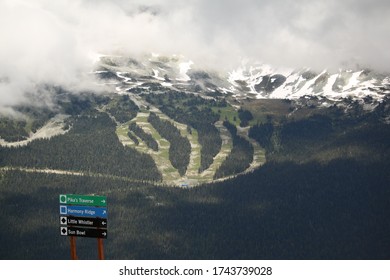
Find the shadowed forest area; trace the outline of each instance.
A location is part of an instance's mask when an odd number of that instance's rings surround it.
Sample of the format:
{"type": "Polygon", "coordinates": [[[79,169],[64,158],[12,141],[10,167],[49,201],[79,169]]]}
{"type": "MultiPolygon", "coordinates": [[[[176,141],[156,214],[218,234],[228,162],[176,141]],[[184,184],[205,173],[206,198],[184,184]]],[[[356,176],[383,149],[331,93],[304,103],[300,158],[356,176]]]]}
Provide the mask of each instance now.
{"type": "MultiPolygon", "coordinates": [[[[327,164],[311,163],[306,164],[284,163],[268,163],[252,173],[227,181],[193,189],[165,188],[110,179],[15,172],[2,173],[0,181],[1,206],[0,221],[3,229],[0,234],[2,249],[0,253],[0,259],[69,259],[69,239],[59,235],[58,206],[58,193],[96,193],[108,196],[108,238],[105,243],[106,257],[110,259],[389,259],[390,223],[387,215],[390,211],[389,164],[359,162],[352,160],[335,160],[327,164]]],[[[80,259],[96,259],[96,239],[78,238],[78,252],[80,259]]]]}

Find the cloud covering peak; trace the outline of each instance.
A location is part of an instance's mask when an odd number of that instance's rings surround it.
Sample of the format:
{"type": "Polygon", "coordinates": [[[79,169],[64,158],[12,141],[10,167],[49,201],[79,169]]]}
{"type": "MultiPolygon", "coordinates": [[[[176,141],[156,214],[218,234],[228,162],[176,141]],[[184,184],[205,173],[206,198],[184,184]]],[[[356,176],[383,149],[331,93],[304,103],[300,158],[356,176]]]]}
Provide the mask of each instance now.
{"type": "Polygon", "coordinates": [[[77,89],[87,88],[93,83],[86,74],[92,69],[93,55],[97,53],[113,54],[118,52],[133,55],[155,52],[163,54],[182,54],[198,64],[216,68],[230,68],[238,65],[241,60],[266,62],[278,66],[324,68],[337,68],[344,65],[359,64],[381,71],[389,71],[390,55],[388,51],[390,47],[390,2],[386,0],[298,0],[294,1],[280,0],[218,0],[214,1],[198,0],[150,0],[136,1],[114,0],[107,1],[101,0],[3,0],[0,4],[0,32],[3,42],[0,46],[0,106],[12,106],[26,100],[26,92],[32,92],[35,86],[44,83],[51,83],[77,89]]]}

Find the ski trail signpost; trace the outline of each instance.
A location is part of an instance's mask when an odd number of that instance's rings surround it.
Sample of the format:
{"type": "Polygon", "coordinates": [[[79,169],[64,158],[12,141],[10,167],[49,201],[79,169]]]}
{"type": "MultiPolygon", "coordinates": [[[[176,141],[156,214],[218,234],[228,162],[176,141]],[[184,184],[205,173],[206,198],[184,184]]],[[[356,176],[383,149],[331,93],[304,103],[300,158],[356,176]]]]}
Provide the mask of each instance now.
{"type": "Polygon", "coordinates": [[[71,252],[71,259],[77,259],[76,250],[76,237],[81,237],[98,238],[98,253],[99,259],[104,259],[103,248],[103,239],[107,239],[107,198],[104,196],[94,196],[70,194],[59,194],[59,200],[60,204],[59,208],[60,212],[60,234],[63,236],[70,236],[71,252]]]}

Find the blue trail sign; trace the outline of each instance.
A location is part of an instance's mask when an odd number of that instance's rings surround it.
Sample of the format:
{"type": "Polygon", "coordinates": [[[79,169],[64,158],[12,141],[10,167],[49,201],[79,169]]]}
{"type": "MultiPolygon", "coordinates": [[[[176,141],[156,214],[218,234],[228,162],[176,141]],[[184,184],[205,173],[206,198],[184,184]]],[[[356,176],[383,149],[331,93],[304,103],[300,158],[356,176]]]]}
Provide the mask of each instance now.
{"type": "Polygon", "coordinates": [[[78,206],[74,206],[60,205],[60,214],[63,215],[71,216],[84,217],[90,217],[107,218],[107,208],[103,207],[98,207],[78,206]]]}

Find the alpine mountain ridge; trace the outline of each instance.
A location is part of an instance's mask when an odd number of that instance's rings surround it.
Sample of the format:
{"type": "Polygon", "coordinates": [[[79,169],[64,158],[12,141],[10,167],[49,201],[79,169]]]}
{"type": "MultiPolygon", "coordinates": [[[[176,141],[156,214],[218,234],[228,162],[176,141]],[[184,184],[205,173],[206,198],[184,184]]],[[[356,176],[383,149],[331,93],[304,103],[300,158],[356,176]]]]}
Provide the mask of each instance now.
{"type": "Polygon", "coordinates": [[[307,99],[314,98],[322,100],[321,104],[325,106],[332,103],[348,99],[375,106],[383,101],[390,93],[390,75],[365,68],[347,69],[340,69],[336,72],[325,70],[319,73],[308,68],[302,69],[275,68],[267,64],[242,65],[235,69],[225,72],[219,72],[200,68],[193,62],[181,56],[162,56],[154,54],[139,60],[127,57],[117,56],[101,56],[94,73],[107,82],[113,84],[118,92],[163,92],[170,89],[211,95],[216,94],[226,94],[238,99],[248,98],[261,99],[286,99],[295,100],[303,97],[307,99]]]}

